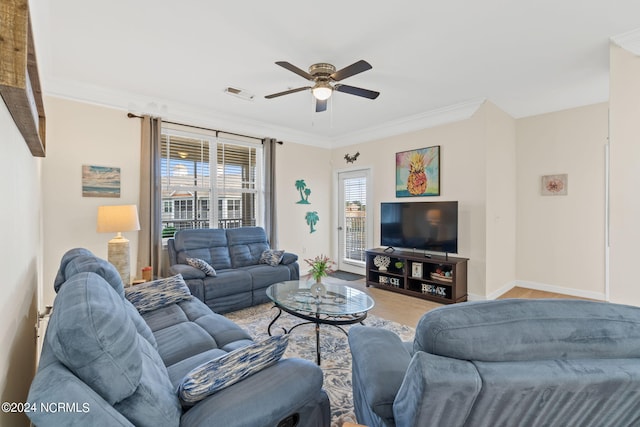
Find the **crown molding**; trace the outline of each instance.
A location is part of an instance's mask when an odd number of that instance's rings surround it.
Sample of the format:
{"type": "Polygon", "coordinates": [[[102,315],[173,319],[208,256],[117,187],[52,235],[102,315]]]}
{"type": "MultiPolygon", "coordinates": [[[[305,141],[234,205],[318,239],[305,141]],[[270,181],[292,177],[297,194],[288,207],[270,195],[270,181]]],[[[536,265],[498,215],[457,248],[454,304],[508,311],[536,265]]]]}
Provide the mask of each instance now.
{"type": "Polygon", "coordinates": [[[485,99],[475,99],[429,111],[419,114],[391,121],[372,127],[331,138],[283,127],[230,115],[209,108],[183,104],[127,92],[66,80],[48,79],[43,86],[47,88],[45,95],[141,114],[148,114],[161,117],[166,120],[180,122],[259,137],[272,136],[285,141],[331,149],[380,139],[466,119],[472,116],[485,101],[485,99]]]}
{"type": "Polygon", "coordinates": [[[342,147],[375,140],[429,128],[470,118],[487,99],[482,98],[467,101],[452,105],[439,108],[415,115],[391,121],[359,131],[350,133],[337,137],[332,140],[332,148],[342,147]]]}
{"type": "Polygon", "coordinates": [[[612,42],[626,50],[640,57],[640,28],[634,30],[614,36],[610,38],[612,42]]]}
{"type": "Polygon", "coordinates": [[[264,122],[255,121],[229,115],[207,107],[188,105],[128,92],[115,90],[68,80],[48,79],[44,85],[47,89],[45,95],[140,114],[147,114],[160,117],[166,120],[191,124],[195,126],[209,127],[235,133],[241,133],[259,138],[267,136],[275,137],[281,140],[327,148],[330,140],[324,137],[294,130],[289,128],[274,126],[264,122]]]}

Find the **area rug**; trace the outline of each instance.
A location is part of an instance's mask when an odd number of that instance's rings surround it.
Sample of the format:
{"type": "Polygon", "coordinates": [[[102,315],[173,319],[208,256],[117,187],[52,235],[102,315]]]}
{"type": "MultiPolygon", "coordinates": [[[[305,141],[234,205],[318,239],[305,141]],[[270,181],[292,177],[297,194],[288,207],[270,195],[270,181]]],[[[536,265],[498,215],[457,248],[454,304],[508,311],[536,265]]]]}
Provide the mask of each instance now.
{"type": "MultiPolygon", "coordinates": [[[[353,406],[351,376],[351,357],[347,337],[343,332],[332,326],[322,325],[320,331],[321,365],[324,375],[324,387],[330,399],[332,414],[332,427],[340,427],[345,422],[356,422],[353,406]]],[[[267,329],[269,324],[279,311],[268,303],[224,315],[249,331],[255,341],[268,337],[267,329]]],[[[315,331],[315,325],[304,325],[295,329],[291,334],[288,347],[284,357],[298,357],[316,362],[315,331]]],[[[388,329],[396,333],[405,341],[411,341],[415,333],[414,329],[370,314],[364,322],[366,326],[388,329]]],[[[272,327],[272,333],[280,333],[282,327],[288,329],[303,321],[285,312],[272,327]]],[[[348,332],[350,325],[343,328],[348,332]]]]}
{"type": "Polygon", "coordinates": [[[363,279],[365,276],[348,272],[340,270],[337,270],[337,271],[330,273],[329,276],[334,278],[343,280],[348,281],[353,281],[363,279]]]}

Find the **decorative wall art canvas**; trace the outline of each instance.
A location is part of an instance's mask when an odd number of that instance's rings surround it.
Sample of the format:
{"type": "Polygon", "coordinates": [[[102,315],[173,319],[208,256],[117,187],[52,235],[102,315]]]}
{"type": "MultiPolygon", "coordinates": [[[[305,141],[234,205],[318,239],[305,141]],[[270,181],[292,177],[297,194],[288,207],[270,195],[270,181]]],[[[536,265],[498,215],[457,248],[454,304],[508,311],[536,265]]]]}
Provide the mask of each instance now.
{"type": "Polygon", "coordinates": [[[568,193],[568,174],[558,174],[554,175],[546,175],[542,176],[541,194],[544,196],[567,195],[568,193]]]}
{"type": "Polygon", "coordinates": [[[121,172],[119,167],[108,167],[88,165],[82,165],[82,197],[95,197],[116,198],[120,198],[121,172]]]}
{"type": "Polygon", "coordinates": [[[431,196],[435,196],[440,195],[440,145],[430,147],[396,153],[396,197],[431,196]]]}

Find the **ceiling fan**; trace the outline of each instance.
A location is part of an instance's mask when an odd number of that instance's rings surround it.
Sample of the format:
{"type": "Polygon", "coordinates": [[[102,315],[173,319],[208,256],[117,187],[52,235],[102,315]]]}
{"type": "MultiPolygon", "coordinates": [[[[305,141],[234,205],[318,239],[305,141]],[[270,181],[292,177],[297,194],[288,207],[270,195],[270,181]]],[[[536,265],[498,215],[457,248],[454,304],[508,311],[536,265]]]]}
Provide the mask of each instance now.
{"type": "Polygon", "coordinates": [[[335,65],[325,63],[312,64],[307,72],[285,61],[278,61],[276,64],[314,83],[314,86],[306,86],[285,91],[265,96],[265,98],[270,99],[310,89],[316,99],[316,112],[321,112],[326,110],[327,106],[327,101],[334,91],[346,93],[370,99],[375,99],[379,96],[379,92],[342,84],[331,84],[371,69],[373,67],[363,59],[340,70],[336,71],[335,65]]]}

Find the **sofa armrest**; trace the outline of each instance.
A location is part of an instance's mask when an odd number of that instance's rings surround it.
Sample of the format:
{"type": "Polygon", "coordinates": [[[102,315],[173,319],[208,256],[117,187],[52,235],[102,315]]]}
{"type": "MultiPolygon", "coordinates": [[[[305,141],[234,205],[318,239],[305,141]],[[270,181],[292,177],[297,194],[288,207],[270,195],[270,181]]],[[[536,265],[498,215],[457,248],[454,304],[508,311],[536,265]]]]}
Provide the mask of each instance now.
{"type": "Polygon", "coordinates": [[[411,360],[411,355],[398,335],[387,330],[363,326],[353,326],[349,331],[349,343],[352,356],[352,376],[354,405],[356,412],[356,418],[361,422],[368,424],[365,414],[371,412],[386,421],[387,425],[393,425],[393,403],[397,393],[400,388],[411,360]]]}
{"type": "Polygon", "coordinates": [[[464,426],[482,386],[482,380],[474,364],[468,361],[438,356],[419,351],[414,354],[407,370],[404,381],[398,392],[393,405],[394,419],[397,426],[416,427],[423,426],[427,419],[429,425],[464,426]],[[455,404],[452,400],[455,395],[455,404]]]}
{"type": "MultiPolygon", "coordinates": [[[[329,425],[330,412],[328,400],[322,389],[323,377],[321,369],[312,362],[296,358],[281,360],[277,363],[247,378],[204,399],[184,413],[181,419],[181,427],[192,427],[208,425],[219,425],[227,427],[254,426],[276,426],[284,419],[307,408],[315,402],[326,400],[322,411],[325,419],[313,424],[306,420],[301,425],[329,425]]],[[[308,414],[300,413],[301,420],[308,414]]]]}
{"type": "Polygon", "coordinates": [[[291,253],[285,252],[281,261],[281,264],[286,265],[291,264],[297,261],[298,259],[298,255],[291,253]]]}
{"type": "Polygon", "coordinates": [[[207,276],[203,271],[199,269],[186,264],[175,264],[170,267],[169,271],[171,275],[181,274],[184,280],[195,279],[203,279],[207,276]]]}

